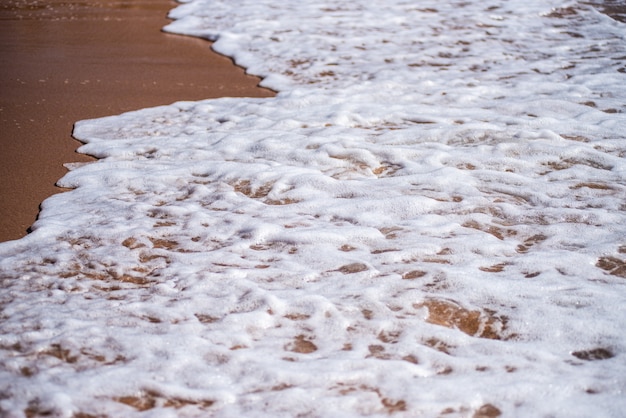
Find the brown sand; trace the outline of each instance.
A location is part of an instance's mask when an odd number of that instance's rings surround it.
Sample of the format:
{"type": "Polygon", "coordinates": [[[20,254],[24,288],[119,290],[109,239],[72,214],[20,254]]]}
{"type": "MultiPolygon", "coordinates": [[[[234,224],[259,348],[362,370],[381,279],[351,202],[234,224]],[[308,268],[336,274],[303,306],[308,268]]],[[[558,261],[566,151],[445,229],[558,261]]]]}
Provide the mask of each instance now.
{"type": "Polygon", "coordinates": [[[170,0],[9,0],[0,5],[0,241],[16,239],[25,235],[37,216],[39,205],[45,198],[62,190],[53,184],[66,173],[63,163],[89,161],[89,157],[74,152],[81,143],[71,138],[73,123],[79,120],[118,114],[126,111],[172,103],[181,100],[197,100],[220,97],[270,97],[275,93],[258,87],[259,79],[246,75],[228,59],[211,51],[209,41],[163,33],[159,30],[168,23],[167,12],[177,5],[170,0]]]}

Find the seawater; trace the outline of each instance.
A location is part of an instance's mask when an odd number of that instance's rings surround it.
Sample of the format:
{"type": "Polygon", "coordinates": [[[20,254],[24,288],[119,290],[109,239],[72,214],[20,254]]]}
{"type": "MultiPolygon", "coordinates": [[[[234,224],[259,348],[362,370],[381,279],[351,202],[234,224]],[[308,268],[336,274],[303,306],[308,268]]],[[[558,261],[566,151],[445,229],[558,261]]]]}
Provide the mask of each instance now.
{"type": "Polygon", "coordinates": [[[624,24],[585,4],[555,0],[422,1],[348,2],[194,1],[176,7],[166,30],[215,40],[214,48],[264,78],[263,85],[279,92],[274,99],[223,99],[180,103],[76,123],[75,136],[86,144],[79,151],[101,158],[96,163],[75,166],[58,184],[76,189],[46,200],[32,235],[0,246],[2,287],[1,408],[14,416],[32,415],[153,416],[564,416],[619,416],[625,408],[626,186],[625,144],[626,48],[624,24]]]}
{"type": "Polygon", "coordinates": [[[596,7],[602,12],[606,14],[616,20],[621,22],[626,23],[626,2],[623,0],[606,0],[604,1],[592,2],[588,3],[596,7]]]}

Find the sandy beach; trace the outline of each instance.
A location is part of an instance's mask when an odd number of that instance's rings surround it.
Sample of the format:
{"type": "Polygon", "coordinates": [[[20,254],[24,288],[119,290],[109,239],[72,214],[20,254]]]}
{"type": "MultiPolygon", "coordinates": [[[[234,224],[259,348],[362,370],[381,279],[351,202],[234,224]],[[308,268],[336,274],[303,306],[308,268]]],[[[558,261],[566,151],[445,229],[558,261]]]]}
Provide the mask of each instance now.
{"type": "Polygon", "coordinates": [[[40,204],[46,197],[62,191],[54,183],[66,173],[65,163],[90,161],[90,157],[74,152],[80,143],[71,137],[73,124],[79,120],[95,118],[179,101],[221,97],[272,97],[273,92],[258,87],[259,79],[247,75],[230,60],[211,51],[209,41],[163,33],[160,29],[168,23],[167,12],[177,5],[172,1],[133,1],[117,0],[110,2],[47,1],[23,2],[11,0],[3,3],[0,9],[0,54],[4,57],[0,66],[0,114],[2,151],[0,157],[0,242],[17,239],[25,235],[36,218],[40,204]]]}
{"type": "MultiPolygon", "coordinates": [[[[71,190],[47,197],[29,234],[0,244],[0,416],[129,418],[234,417],[618,417],[626,410],[626,102],[626,26],[605,13],[617,13],[623,1],[605,0],[611,11],[582,2],[543,0],[287,2],[276,0],[181,0],[162,32],[196,37],[201,52],[211,48],[263,80],[260,84],[278,93],[271,97],[229,97],[201,100],[184,99],[211,96],[193,80],[195,97],[180,93],[193,82],[183,72],[178,47],[145,56],[155,43],[128,31],[148,22],[131,6],[153,11],[147,0],[98,7],[70,1],[63,16],[41,0],[21,0],[20,14],[41,26],[30,33],[11,28],[20,38],[24,69],[1,79],[65,95],[30,99],[35,113],[17,107],[11,125],[43,127],[43,143],[71,142],[65,162],[79,160],[68,132],[83,144],[78,150],[99,159],[53,176],[51,182],[71,190]],[[109,48],[92,48],[88,33],[100,21],[109,48]],[[68,123],[56,139],[40,115],[68,123]],[[33,73],[57,60],[69,66],[67,70],[33,73]],[[65,90],[69,87],[94,89],[86,99],[65,90]],[[65,33],[54,27],[58,22],[81,26],[65,33]],[[153,97],[169,89],[173,94],[160,102],[153,97]],[[66,49],[38,49],[49,41],[66,49]],[[112,74],[108,61],[121,68],[121,75],[112,74]],[[65,111],[72,102],[84,113],[65,111]],[[165,76],[152,78],[155,69],[163,69],[165,76]],[[144,45],[130,52],[120,46],[144,45]]],[[[8,139],[27,151],[40,145],[26,145],[23,132],[8,139]]],[[[37,161],[26,171],[36,178],[46,169],[37,161]]],[[[209,73],[207,85],[226,85],[209,73]]],[[[186,39],[163,36],[158,45],[186,39]]],[[[11,103],[27,102],[17,92],[11,103]]],[[[15,184],[27,177],[15,172],[15,184]]]]}

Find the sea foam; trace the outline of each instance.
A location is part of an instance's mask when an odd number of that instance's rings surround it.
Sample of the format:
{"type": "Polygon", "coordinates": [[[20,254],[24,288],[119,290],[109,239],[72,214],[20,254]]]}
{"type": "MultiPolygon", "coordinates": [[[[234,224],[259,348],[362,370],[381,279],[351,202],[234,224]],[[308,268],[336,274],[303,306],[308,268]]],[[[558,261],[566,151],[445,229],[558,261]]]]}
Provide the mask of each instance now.
{"type": "Polygon", "coordinates": [[[167,31],[212,39],[216,50],[230,56],[279,94],[271,99],[228,98],[175,104],[77,123],[74,135],[86,144],[79,151],[99,157],[98,162],[73,168],[58,184],[75,190],[46,199],[32,235],[0,246],[2,287],[0,408],[11,416],[344,416],[619,416],[626,408],[626,215],[626,106],[626,27],[588,6],[556,0],[373,2],[212,1],[194,0],[173,9],[167,31]]]}

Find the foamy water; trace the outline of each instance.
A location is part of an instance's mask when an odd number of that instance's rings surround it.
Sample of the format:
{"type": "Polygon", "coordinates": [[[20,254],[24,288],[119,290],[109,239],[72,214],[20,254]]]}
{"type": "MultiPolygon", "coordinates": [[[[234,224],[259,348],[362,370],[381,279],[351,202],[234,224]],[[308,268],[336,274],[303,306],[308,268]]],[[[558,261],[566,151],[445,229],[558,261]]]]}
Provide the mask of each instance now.
{"type": "Polygon", "coordinates": [[[231,57],[280,93],[273,99],[226,99],[186,102],[78,123],[74,134],[86,144],[79,150],[101,158],[95,163],[74,167],[58,184],[77,189],[47,199],[32,235],[0,246],[2,287],[0,407],[8,416],[267,417],[322,416],[493,417],[497,416],[620,417],[626,405],[626,26],[585,5],[555,0],[534,0],[341,2],[214,1],[194,0],[174,9],[168,31],[213,39],[215,49],[231,57]]]}

